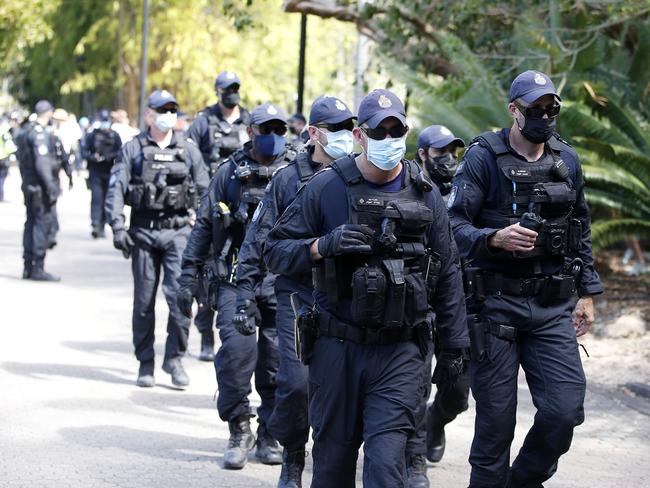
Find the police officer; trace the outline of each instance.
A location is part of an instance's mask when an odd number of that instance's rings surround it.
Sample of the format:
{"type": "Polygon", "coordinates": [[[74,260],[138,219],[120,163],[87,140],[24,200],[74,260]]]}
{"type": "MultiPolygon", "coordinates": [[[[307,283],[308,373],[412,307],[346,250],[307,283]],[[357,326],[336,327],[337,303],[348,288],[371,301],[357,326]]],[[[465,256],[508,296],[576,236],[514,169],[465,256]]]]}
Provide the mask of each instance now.
{"type": "Polygon", "coordinates": [[[179,138],[173,132],[179,105],[172,94],[165,90],[156,90],[148,98],[148,106],[145,116],[150,129],[124,145],[111,171],[105,209],[106,214],[113,231],[113,244],[127,257],[132,256],[132,268],[134,283],[133,337],[136,357],[140,363],[137,385],[143,387],[154,386],[154,319],[155,298],[162,267],[164,273],[162,286],[169,308],[169,313],[163,370],[171,375],[173,385],[182,389],[190,383],[180,359],[186,350],[190,320],[180,312],[176,303],[177,279],[180,273],[180,259],[190,233],[190,220],[198,199],[209,183],[199,150],[193,142],[179,138]],[[129,230],[125,229],[124,204],[132,206],[129,230]]]}
{"type": "MultiPolygon", "coordinates": [[[[427,174],[438,187],[443,197],[446,202],[452,186],[452,180],[458,165],[457,151],[465,146],[464,141],[456,136],[446,127],[442,125],[433,125],[424,129],[418,137],[418,158],[424,167],[427,174]]],[[[426,425],[427,459],[432,462],[440,462],[445,450],[445,436],[444,427],[458,415],[468,409],[469,383],[469,372],[465,371],[454,383],[438,383],[434,400],[428,410],[426,417],[426,425]]],[[[434,348],[435,356],[439,359],[440,349],[437,344],[434,348]]]]}
{"type": "Polygon", "coordinates": [[[248,224],[274,172],[294,159],[296,154],[286,142],[286,117],[283,110],[272,104],[266,103],[252,110],[247,135],[251,140],[233,154],[219,167],[199,208],[197,221],[183,255],[178,302],[183,313],[190,317],[193,297],[197,295],[199,270],[210,260],[214,262],[218,284],[216,306],[218,310],[217,321],[221,343],[215,358],[215,365],[218,387],[217,406],[221,419],[229,423],[230,439],[224,457],[224,468],[229,469],[242,469],[247,461],[247,453],[257,444],[250,428],[251,410],[248,397],[251,391],[251,377],[255,371],[255,386],[261,398],[261,405],[257,411],[259,421],[256,456],[265,464],[280,464],[281,455],[277,442],[268,432],[266,425],[274,404],[276,375],[279,361],[275,323],[275,297],[273,291],[273,277],[267,275],[256,291],[256,312],[260,326],[259,337],[241,335],[234,326],[237,293],[235,285],[237,256],[248,224]]]}
{"type": "MultiPolygon", "coordinates": [[[[206,108],[198,114],[188,130],[188,137],[195,141],[202,153],[204,162],[209,170],[210,176],[214,175],[220,164],[230,155],[241,148],[248,139],[247,128],[250,123],[250,113],[240,105],[240,91],[241,81],[235,73],[228,71],[223,71],[216,77],[214,88],[219,101],[215,104],[206,108]]],[[[205,361],[214,361],[214,336],[213,332],[214,312],[208,304],[208,287],[204,279],[209,274],[214,275],[214,269],[209,269],[209,264],[207,269],[200,272],[199,289],[199,309],[194,320],[195,324],[201,335],[201,351],[198,359],[205,361]]]]}
{"type": "Polygon", "coordinates": [[[418,165],[403,159],[408,129],[402,101],[389,90],[374,90],[361,101],[358,116],[360,126],[352,132],[364,152],[339,159],[311,179],[279,219],[269,235],[264,255],[270,271],[296,277],[312,271],[316,306],[303,308],[298,317],[299,349],[303,361],[309,361],[309,419],[314,438],[312,487],[354,487],[358,449],[364,441],[364,486],[381,487],[405,486],[405,449],[408,434],[413,431],[418,399],[422,397],[422,371],[431,346],[431,317],[427,310],[430,303],[436,312],[444,359],[436,367],[437,373],[454,378],[464,367],[464,350],[469,344],[466,330],[463,293],[456,249],[451,235],[444,204],[437,189],[422,174],[418,165]]]}
{"type": "MultiPolygon", "coordinates": [[[[72,190],[73,187],[72,166],[69,161],[70,155],[65,149],[61,138],[59,137],[61,124],[67,120],[68,114],[63,108],[57,108],[53,113],[50,125],[46,128],[54,148],[54,155],[52,169],[53,180],[58,188],[59,194],[61,194],[60,177],[61,170],[63,170],[68,179],[68,189],[72,190]]],[[[52,224],[48,235],[48,248],[53,249],[57,244],[57,235],[60,228],[58,219],[57,206],[57,201],[51,207],[51,220],[52,224]]]]}
{"type": "MultiPolygon", "coordinates": [[[[314,101],[311,107],[308,129],[309,141],[304,152],[299,153],[295,161],[275,173],[263,199],[248,229],[240,251],[237,269],[238,311],[235,317],[235,324],[240,332],[246,334],[255,334],[255,322],[252,315],[247,315],[247,311],[256,308],[249,305],[255,301],[256,290],[262,281],[265,266],[262,260],[262,248],[270,230],[276,221],[315,172],[329,165],[334,160],[352,153],[354,116],[343,101],[335,97],[321,96],[314,101]]],[[[290,298],[293,293],[295,301],[308,304],[313,302],[312,296],[311,273],[304,273],[299,276],[278,276],[275,282],[277,309],[276,319],[280,356],[274,409],[268,420],[268,431],[284,446],[282,470],[278,488],[293,488],[300,487],[305,458],[305,447],[309,434],[308,411],[308,382],[307,367],[300,362],[295,353],[294,315],[290,298]]]]}
{"type": "Polygon", "coordinates": [[[111,169],[119,153],[122,144],[118,133],[111,129],[111,123],[109,111],[103,108],[98,113],[99,126],[87,135],[83,147],[83,156],[87,161],[87,166],[89,174],[88,184],[91,191],[91,223],[92,229],[91,234],[93,238],[102,238],[106,235],[104,231],[106,220],[106,215],[104,211],[104,205],[111,169]]]}
{"type": "Polygon", "coordinates": [[[24,263],[23,279],[30,279],[38,281],[60,281],[59,277],[44,271],[44,260],[49,246],[53,223],[53,208],[60,193],[59,186],[53,175],[53,168],[56,164],[56,148],[53,139],[47,129],[53,114],[53,107],[49,101],[41,100],[35,106],[35,120],[27,124],[19,134],[17,141],[19,166],[22,178],[22,189],[24,196],[27,216],[23,233],[24,263]]]}
{"type": "Polygon", "coordinates": [[[513,120],[512,126],[497,132],[484,132],[469,147],[457,172],[448,204],[452,226],[462,257],[471,261],[465,272],[472,312],[469,321],[472,336],[471,385],[477,409],[475,433],[470,455],[472,487],[539,487],[556,472],[559,457],[569,449],[574,430],[584,419],[585,380],[576,338],[586,333],[594,320],[593,296],[603,291],[592,257],[589,210],[584,195],[584,180],[577,153],[554,132],[561,100],[550,78],[542,72],[526,71],[517,76],[511,85],[508,110],[513,120]],[[517,378],[521,364],[537,411],[532,427],[511,467],[509,458],[516,420],[517,378]],[[576,291],[579,296],[572,321],[573,295],[576,291]]]}
{"type": "MultiPolygon", "coordinates": [[[[438,463],[444,454],[445,446],[444,426],[455,418],[460,413],[468,408],[469,382],[469,373],[465,370],[453,383],[441,379],[437,385],[434,401],[427,411],[427,403],[431,393],[431,356],[435,355],[438,362],[442,351],[434,333],[434,347],[431,351],[431,355],[426,362],[423,377],[423,388],[424,394],[421,399],[416,418],[416,430],[408,439],[406,450],[408,481],[407,488],[429,488],[426,459],[438,463]]],[[[455,137],[447,127],[440,125],[432,125],[425,128],[418,136],[416,159],[424,169],[424,173],[434,182],[446,202],[451,189],[451,184],[457,165],[457,151],[465,145],[462,139],[455,137]]]]}

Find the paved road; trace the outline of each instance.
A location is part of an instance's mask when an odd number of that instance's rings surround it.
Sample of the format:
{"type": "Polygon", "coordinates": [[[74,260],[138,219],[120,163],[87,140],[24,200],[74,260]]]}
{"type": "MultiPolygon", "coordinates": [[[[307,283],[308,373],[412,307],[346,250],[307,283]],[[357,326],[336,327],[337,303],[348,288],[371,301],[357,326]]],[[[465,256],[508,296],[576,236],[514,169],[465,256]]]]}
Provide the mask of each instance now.
{"type": "MultiPolygon", "coordinates": [[[[0,388],[0,487],[157,487],[161,486],[224,487],[275,487],[280,467],[267,467],[252,461],[239,473],[222,470],[222,453],[228,437],[227,426],[218,419],[213,400],[216,387],[212,365],[197,361],[198,334],[192,329],[188,359],[184,360],[193,384],[183,393],[170,388],[169,377],[157,368],[157,388],[145,390],[133,386],[137,368],[130,341],[130,323],[132,286],[129,264],[111,245],[110,239],[94,241],[90,238],[89,197],[82,180],[60,200],[60,245],[47,256],[47,269],[64,277],[59,285],[21,281],[21,236],[24,211],[17,172],[14,168],[7,183],[7,203],[0,203],[0,388]]],[[[589,390],[586,407],[587,422],[577,430],[572,451],[561,460],[559,474],[547,484],[548,488],[650,486],[648,462],[650,423],[647,417],[618,402],[614,396],[589,390]]],[[[467,460],[473,425],[473,407],[448,428],[449,448],[443,463],[429,469],[432,486],[466,487],[469,470],[467,460]]],[[[522,384],[516,446],[520,445],[534,413],[528,393],[522,384]]],[[[166,308],[160,296],[157,350],[161,359],[166,308]]],[[[304,484],[310,477],[310,458],[304,484]]]]}

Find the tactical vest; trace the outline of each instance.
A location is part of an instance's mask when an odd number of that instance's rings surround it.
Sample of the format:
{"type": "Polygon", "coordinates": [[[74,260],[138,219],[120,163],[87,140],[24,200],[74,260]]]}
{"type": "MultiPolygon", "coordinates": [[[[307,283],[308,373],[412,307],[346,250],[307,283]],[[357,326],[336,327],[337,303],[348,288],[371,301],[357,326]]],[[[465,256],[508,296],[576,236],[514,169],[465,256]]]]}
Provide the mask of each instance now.
{"type": "Polygon", "coordinates": [[[310,153],[304,152],[297,155],[294,163],[296,170],[298,174],[298,179],[296,192],[300,190],[314,174],[315,170],[311,162],[310,153]]]}
{"type": "Polygon", "coordinates": [[[431,191],[430,183],[423,186],[420,168],[413,162],[403,162],[406,166],[405,187],[397,192],[384,192],[368,187],[357,167],[353,158],[347,158],[334,162],[331,166],[345,182],[348,204],[349,224],[366,224],[374,230],[373,253],[324,259],[320,265],[313,269],[314,286],[317,291],[326,293],[331,310],[336,316],[341,314],[341,303],[345,300],[351,302],[351,315],[354,325],[371,328],[418,326],[426,321],[429,299],[435,290],[440,270],[440,258],[427,247],[427,233],[433,221],[433,211],[425,203],[424,191],[431,191]]]}
{"type": "Polygon", "coordinates": [[[112,131],[95,130],[93,139],[94,151],[105,158],[103,161],[99,162],[100,165],[105,166],[110,166],[114,163],[115,157],[115,152],[114,148],[115,142],[115,133],[112,131]]]}
{"type": "Polygon", "coordinates": [[[150,144],[145,135],[139,135],[137,139],[141,148],[141,165],[136,167],[128,188],[126,203],[137,210],[178,211],[196,208],[197,202],[197,194],[195,186],[190,176],[190,167],[186,161],[186,154],[182,138],[178,138],[176,146],[162,149],[156,145],[150,144]]]}
{"type": "MultiPolygon", "coordinates": [[[[496,208],[482,208],[477,218],[477,226],[500,229],[521,221],[526,213],[539,217],[538,237],[533,251],[515,255],[516,258],[524,259],[537,258],[545,256],[564,256],[578,250],[582,231],[580,220],[571,217],[576,201],[576,190],[566,165],[560,157],[560,151],[566,149],[566,145],[554,136],[547,142],[545,154],[538,162],[526,162],[510,152],[499,135],[493,132],[485,132],[474,140],[494,154],[498,169],[510,184],[510,191],[501,192],[496,208]]],[[[508,254],[507,259],[511,259],[512,255],[508,254]]]]}
{"type": "Polygon", "coordinates": [[[245,142],[249,140],[246,130],[246,125],[241,118],[232,124],[224,119],[217,116],[213,107],[206,109],[208,125],[210,152],[204,155],[204,161],[209,162],[210,170],[210,176],[213,176],[220,164],[229,156],[242,147],[245,142]]]}
{"type": "Polygon", "coordinates": [[[227,164],[231,161],[235,166],[232,178],[239,181],[240,185],[239,197],[228,202],[218,202],[213,213],[213,218],[222,221],[217,225],[213,225],[213,248],[218,251],[215,257],[218,277],[222,280],[233,282],[236,275],[236,255],[244,239],[247,227],[256,209],[263,198],[267,187],[274,173],[281,167],[285,166],[295,158],[295,153],[287,146],[284,158],[280,161],[275,161],[270,165],[262,165],[252,160],[241,150],[233,154],[222,164],[227,164]],[[228,232],[223,232],[224,227],[228,232]]]}

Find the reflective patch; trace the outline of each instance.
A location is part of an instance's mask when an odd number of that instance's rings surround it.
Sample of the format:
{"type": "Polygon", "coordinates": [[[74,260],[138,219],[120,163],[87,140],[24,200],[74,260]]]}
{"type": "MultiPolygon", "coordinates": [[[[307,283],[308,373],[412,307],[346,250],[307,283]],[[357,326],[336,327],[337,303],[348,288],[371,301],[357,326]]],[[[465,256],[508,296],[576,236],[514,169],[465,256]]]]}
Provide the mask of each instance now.
{"type": "Polygon", "coordinates": [[[252,217],[251,222],[252,223],[256,222],[262,210],[264,201],[260,201],[252,217]]]}
{"type": "Polygon", "coordinates": [[[447,208],[449,209],[453,206],[457,192],[457,187],[455,184],[452,188],[448,198],[447,204],[447,208]]]}
{"type": "Polygon", "coordinates": [[[115,182],[117,179],[117,173],[112,173],[109,180],[109,186],[113,186],[115,182]]]}
{"type": "Polygon", "coordinates": [[[47,145],[43,144],[42,144],[38,146],[37,150],[39,155],[44,156],[48,154],[48,149],[47,145]]]}

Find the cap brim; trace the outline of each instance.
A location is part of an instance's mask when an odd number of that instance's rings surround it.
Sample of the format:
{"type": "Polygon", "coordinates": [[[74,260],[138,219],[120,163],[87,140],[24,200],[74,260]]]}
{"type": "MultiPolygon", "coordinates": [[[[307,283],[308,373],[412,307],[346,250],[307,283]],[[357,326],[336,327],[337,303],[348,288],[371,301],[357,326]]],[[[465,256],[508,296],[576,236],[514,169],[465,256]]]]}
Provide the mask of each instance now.
{"type": "Polygon", "coordinates": [[[259,125],[275,120],[279,121],[285,124],[287,123],[287,120],[279,117],[271,116],[271,117],[258,120],[251,119],[251,124],[254,125],[259,125]]]}
{"type": "Polygon", "coordinates": [[[465,145],[463,140],[452,135],[436,140],[429,144],[429,146],[437,149],[441,149],[447,146],[452,143],[457,143],[458,147],[464,147],[465,145]]]}
{"type": "Polygon", "coordinates": [[[518,98],[522,99],[525,103],[532,103],[543,96],[548,95],[553,95],[559,99],[557,100],[561,100],[561,98],[552,88],[548,87],[541,87],[538,89],[536,89],[518,98]]]}
{"type": "Polygon", "coordinates": [[[348,113],[342,113],[332,117],[328,117],[317,120],[313,122],[311,120],[309,125],[314,125],[326,123],[327,124],[336,124],[352,119],[352,120],[357,119],[357,117],[348,113]]]}
{"type": "Polygon", "coordinates": [[[395,110],[382,110],[367,120],[362,122],[362,124],[366,124],[369,128],[373,129],[377,127],[382,121],[390,117],[394,117],[398,119],[403,125],[406,125],[406,119],[405,115],[395,110]]]}
{"type": "Polygon", "coordinates": [[[151,108],[156,109],[166,106],[164,105],[172,104],[177,106],[178,108],[179,106],[179,105],[177,101],[173,99],[171,100],[165,100],[164,103],[153,104],[149,104],[150,109],[151,108]]]}
{"type": "Polygon", "coordinates": [[[224,89],[236,84],[238,85],[242,85],[241,84],[239,80],[234,80],[232,81],[224,83],[217,83],[217,88],[224,89]]]}

